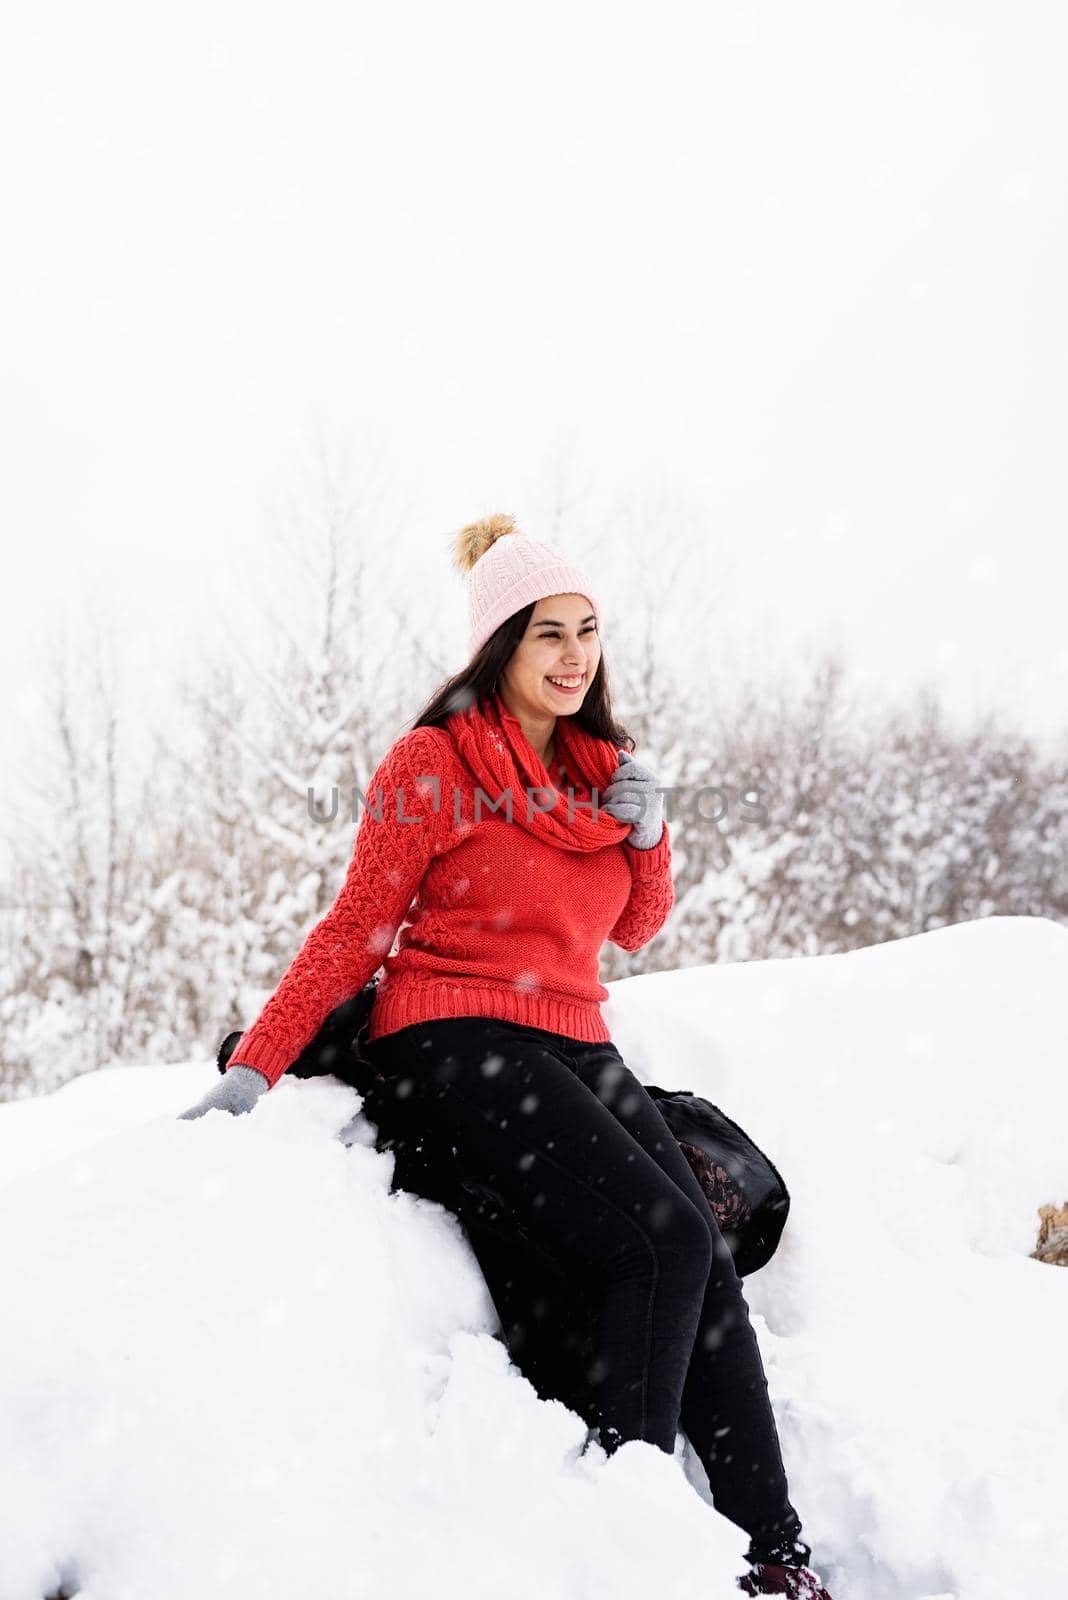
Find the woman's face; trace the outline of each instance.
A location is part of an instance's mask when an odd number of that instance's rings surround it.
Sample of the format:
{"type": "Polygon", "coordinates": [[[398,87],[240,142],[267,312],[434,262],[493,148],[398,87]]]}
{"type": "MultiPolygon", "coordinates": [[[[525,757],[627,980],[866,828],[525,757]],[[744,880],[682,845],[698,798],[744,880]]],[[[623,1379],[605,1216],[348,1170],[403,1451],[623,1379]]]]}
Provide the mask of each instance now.
{"type": "Polygon", "coordinates": [[[538,600],[525,633],[498,682],[506,704],[514,714],[538,721],[572,713],[581,706],[600,663],[601,648],[591,603],[581,594],[562,594],[538,600]],[[581,679],[575,691],[552,683],[552,678],[581,679]]]}

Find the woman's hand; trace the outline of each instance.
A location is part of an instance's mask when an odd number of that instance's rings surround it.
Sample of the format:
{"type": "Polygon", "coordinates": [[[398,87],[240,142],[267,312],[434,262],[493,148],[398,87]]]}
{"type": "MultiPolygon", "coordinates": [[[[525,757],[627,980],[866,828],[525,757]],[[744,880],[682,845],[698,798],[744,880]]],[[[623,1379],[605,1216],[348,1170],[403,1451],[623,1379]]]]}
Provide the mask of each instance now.
{"type": "Polygon", "coordinates": [[[662,798],[657,791],[655,775],[625,751],[619,751],[619,765],[602,797],[603,809],[619,821],[632,823],[632,830],[625,842],[638,849],[649,849],[659,844],[663,830],[663,813],[662,798]]]}
{"type": "Polygon", "coordinates": [[[251,1111],[262,1093],[269,1089],[268,1078],[257,1069],[239,1064],[229,1068],[202,1100],[179,1116],[178,1120],[193,1120],[214,1109],[222,1110],[237,1115],[251,1111]]]}

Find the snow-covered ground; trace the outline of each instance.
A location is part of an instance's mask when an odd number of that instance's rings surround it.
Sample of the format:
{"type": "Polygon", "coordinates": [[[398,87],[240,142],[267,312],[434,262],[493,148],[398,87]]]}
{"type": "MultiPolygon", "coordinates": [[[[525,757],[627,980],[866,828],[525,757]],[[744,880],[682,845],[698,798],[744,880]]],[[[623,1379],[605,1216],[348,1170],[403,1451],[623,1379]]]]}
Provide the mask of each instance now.
{"type": "MultiPolygon", "coordinates": [[[[675,1457],[634,1442],[608,1460],[564,1405],[542,1402],[506,1356],[488,1293],[459,1223],[439,1206],[389,1189],[392,1165],[362,1117],[341,1141],[360,1099],[336,1080],[283,1080],[250,1116],[175,1120],[215,1079],[212,1062],[98,1072],[42,1099],[0,1107],[0,1600],[41,1600],[63,1588],[83,1600],[296,1600],[323,1593],[335,1600],[650,1600],[729,1600],[747,1538],[712,1509],[700,1469],[681,1435],[675,1457]]],[[[1068,930],[1043,919],[998,917],[844,955],[679,971],[615,983],[605,1020],[641,1080],[705,1093],[744,1124],[780,1165],[794,1202],[778,1255],[747,1283],[797,1510],[834,1600],[1062,1600],[1067,1582],[1059,1534],[1068,1497],[1068,1272],[1031,1260],[1041,1202],[1068,1200],[1068,930]]]]}

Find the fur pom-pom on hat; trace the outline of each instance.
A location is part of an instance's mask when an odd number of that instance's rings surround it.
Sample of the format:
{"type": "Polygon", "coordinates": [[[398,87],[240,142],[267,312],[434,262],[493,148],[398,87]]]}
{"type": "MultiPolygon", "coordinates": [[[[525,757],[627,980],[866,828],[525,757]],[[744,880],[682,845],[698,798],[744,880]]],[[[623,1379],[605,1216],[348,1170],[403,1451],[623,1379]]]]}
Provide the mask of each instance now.
{"type": "Polygon", "coordinates": [[[504,621],[528,604],[555,594],[580,593],[590,601],[599,629],[602,625],[601,605],[587,574],[554,546],[523,536],[511,514],[497,513],[465,526],[454,538],[454,565],[467,576],[470,616],[470,649],[473,656],[504,621]]]}
{"type": "Polygon", "coordinates": [[[497,513],[467,525],[456,536],[454,548],[454,564],[464,574],[470,572],[474,565],[501,536],[518,533],[514,518],[509,514],[497,513]]]}

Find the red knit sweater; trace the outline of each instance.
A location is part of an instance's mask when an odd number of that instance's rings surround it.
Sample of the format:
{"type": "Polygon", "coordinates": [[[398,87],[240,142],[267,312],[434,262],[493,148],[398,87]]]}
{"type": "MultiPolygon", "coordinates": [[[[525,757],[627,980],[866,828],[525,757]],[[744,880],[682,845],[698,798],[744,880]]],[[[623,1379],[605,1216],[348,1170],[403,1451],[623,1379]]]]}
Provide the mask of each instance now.
{"type": "MultiPolygon", "coordinates": [[[[372,808],[361,816],[345,881],[330,911],[314,926],[255,1023],[242,1036],[228,1064],[256,1067],[273,1086],[318,1031],[327,1016],[383,967],[371,1013],[370,1036],[375,1039],[416,1022],[455,1016],[492,1016],[589,1041],[607,1041],[610,1036],[599,1009],[609,992],[599,980],[597,957],[606,938],[627,951],[640,950],[663,926],[675,902],[667,824],[657,846],[642,851],[622,842],[583,852],[561,849],[492,811],[475,821],[472,778],[448,730],[421,726],[400,737],[377,768],[366,793],[369,808],[381,797],[381,822],[372,808]],[[430,773],[440,776],[439,792],[415,780],[430,773]],[[389,955],[399,927],[398,949],[389,955]]],[[[589,786],[569,774],[578,799],[589,798],[589,786]]]]}

